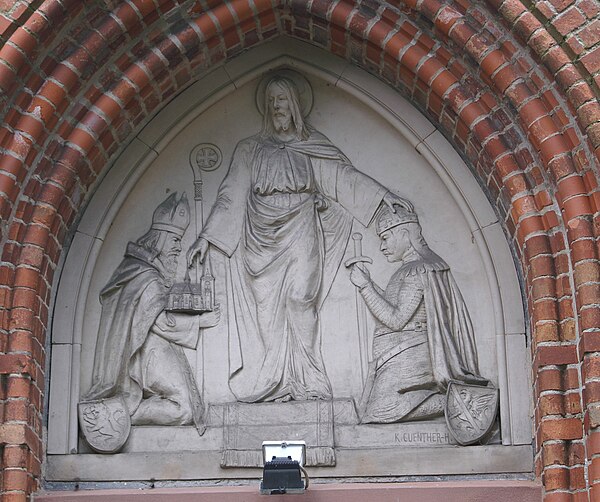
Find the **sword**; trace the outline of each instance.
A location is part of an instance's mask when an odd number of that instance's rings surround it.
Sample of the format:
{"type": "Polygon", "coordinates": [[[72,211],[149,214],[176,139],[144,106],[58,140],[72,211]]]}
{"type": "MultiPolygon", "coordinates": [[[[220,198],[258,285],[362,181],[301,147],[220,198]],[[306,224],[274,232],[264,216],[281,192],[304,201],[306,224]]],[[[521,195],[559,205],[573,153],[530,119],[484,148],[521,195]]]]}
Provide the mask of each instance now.
{"type": "MultiPolygon", "coordinates": [[[[355,294],[358,325],[359,347],[361,355],[361,377],[364,382],[366,377],[369,351],[368,342],[369,338],[368,333],[366,306],[358,289],[356,289],[355,294]]],[[[354,257],[347,260],[344,264],[348,268],[356,264],[364,271],[364,263],[372,264],[373,262],[371,258],[362,255],[362,234],[357,232],[352,235],[354,243],[354,257]]]]}

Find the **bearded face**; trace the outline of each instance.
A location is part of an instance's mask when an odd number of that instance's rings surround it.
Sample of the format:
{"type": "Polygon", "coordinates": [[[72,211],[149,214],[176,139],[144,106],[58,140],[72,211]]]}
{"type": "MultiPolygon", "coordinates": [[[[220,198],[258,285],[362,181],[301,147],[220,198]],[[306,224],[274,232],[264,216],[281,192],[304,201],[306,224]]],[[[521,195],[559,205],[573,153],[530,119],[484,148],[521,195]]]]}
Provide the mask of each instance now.
{"type": "Polygon", "coordinates": [[[167,232],[165,241],[162,249],[159,258],[164,267],[166,273],[168,274],[169,278],[174,278],[176,274],[179,256],[181,252],[181,239],[178,235],[168,232],[167,232]]]}
{"type": "Polygon", "coordinates": [[[276,132],[288,132],[293,125],[292,120],[292,114],[289,99],[289,95],[286,89],[285,89],[277,83],[273,83],[269,88],[267,92],[267,97],[269,108],[273,122],[273,125],[276,132]]]}

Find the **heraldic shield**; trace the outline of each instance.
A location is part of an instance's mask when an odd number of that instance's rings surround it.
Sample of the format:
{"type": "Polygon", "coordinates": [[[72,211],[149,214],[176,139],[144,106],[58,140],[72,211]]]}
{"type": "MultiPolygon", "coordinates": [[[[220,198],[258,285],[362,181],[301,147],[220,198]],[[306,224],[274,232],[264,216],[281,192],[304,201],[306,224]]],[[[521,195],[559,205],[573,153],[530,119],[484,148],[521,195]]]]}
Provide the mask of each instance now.
{"type": "Polygon", "coordinates": [[[92,449],[100,453],[113,453],[119,450],[126,442],[130,432],[131,424],[129,412],[121,396],[110,398],[78,403],[78,412],[80,428],[87,442],[92,449]]]}
{"type": "Polygon", "coordinates": [[[490,432],[496,417],[499,403],[498,388],[466,384],[452,379],[448,386],[446,397],[445,418],[450,432],[456,441],[461,445],[468,445],[476,443],[486,436],[490,432]]]}

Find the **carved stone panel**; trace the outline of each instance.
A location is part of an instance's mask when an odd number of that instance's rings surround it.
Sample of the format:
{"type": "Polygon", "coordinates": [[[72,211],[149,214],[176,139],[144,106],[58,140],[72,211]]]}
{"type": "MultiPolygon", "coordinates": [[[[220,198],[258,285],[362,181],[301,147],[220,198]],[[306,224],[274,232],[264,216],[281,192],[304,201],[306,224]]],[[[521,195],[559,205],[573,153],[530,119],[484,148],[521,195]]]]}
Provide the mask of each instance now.
{"type": "Polygon", "coordinates": [[[281,438],[289,440],[297,439],[307,442],[306,466],[335,466],[333,402],[329,400],[315,400],[313,401],[293,401],[286,403],[265,403],[257,404],[235,403],[225,405],[224,410],[222,467],[263,467],[262,451],[262,443],[266,437],[281,438]]]}
{"type": "Polygon", "coordinates": [[[498,390],[493,388],[470,385],[455,381],[451,381],[448,387],[445,411],[447,424],[451,433],[458,443],[462,445],[474,444],[482,440],[492,429],[498,408],[498,390]]]}
{"type": "Polygon", "coordinates": [[[454,447],[476,443],[499,444],[503,441],[497,415],[499,380],[494,286],[487,280],[486,261],[459,206],[436,172],[376,112],[317,78],[286,68],[267,73],[245,84],[186,126],[158,155],[120,203],[89,266],[89,283],[81,317],[81,375],[78,391],[80,452],[121,453],[204,451],[217,454],[224,479],[237,469],[262,466],[261,443],[265,440],[305,440],[308,466],[335,474],[340,451],[454,447]],[[111,420],[98,418],[110,403],[123,403],[115,439],[98,439],[111,420]]]}
{"type": "Polygon", "coordinates": [[[120,396],[104,400],[89,401],[78,405],[78,413],[81,429],[89,445],[96,451],[100,453],[113,453],[121,449],[127,440],[129,435],[131,424],[129,412],[126,407],[124,402],[120,396]]]}

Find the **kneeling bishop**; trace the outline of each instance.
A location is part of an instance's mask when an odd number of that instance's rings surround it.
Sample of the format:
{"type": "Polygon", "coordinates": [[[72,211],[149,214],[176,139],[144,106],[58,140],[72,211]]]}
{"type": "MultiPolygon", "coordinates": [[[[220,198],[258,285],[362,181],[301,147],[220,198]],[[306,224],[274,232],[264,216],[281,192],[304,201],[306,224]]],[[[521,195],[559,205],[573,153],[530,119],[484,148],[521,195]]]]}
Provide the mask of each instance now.
{"type": "Polygon", "coordinates": [[[198,315],[174,313],[166,310],[169,291],[174,281],[181,248],[181,240],[190,222],[190,209],[185,193],[179,199],[175,192],[154,210],[151,229],[135,242],[128,243],[125,256],[100,294],[102,310],[96,348],[91,388],[81,401],[86,402],[116,398],[122,399],[131,418],[131,425],[195,425],[200,433],[204,432],[204,406],[191,369],[183,348],[195,349],[199,338],[199,328],[217,325],[220,315],[218,310],[198,315]]]}

